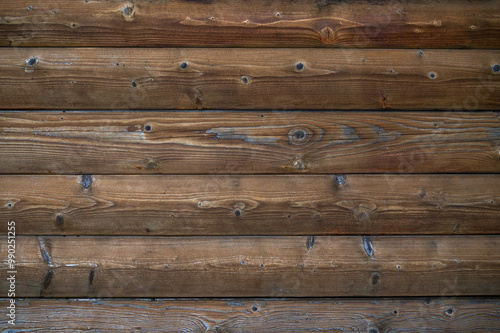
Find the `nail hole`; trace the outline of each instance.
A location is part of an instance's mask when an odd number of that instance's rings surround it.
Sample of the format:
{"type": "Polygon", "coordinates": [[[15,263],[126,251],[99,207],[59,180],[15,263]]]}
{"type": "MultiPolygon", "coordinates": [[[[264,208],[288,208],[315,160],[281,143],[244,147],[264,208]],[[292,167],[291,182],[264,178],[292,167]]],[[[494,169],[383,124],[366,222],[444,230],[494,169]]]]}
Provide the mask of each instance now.
{"type": "Polygon", "coordinates": [[[401,265],[397,265],[397,269],[401,269],[401,265]]]}
{"type": "MultiPolygon", "coordinates": [[[[260,117],[263,118],[265,116],[261,114],[260,117]]],[[[500,151],[499,152],[500,154],[500,151]]]]}
{"type": "Polygon", "coordinates": [[[363,57],[362,62],[365,62],[367,60],[364,58],[363,57]]]}
{"type": "Polygon", "coordinates": [[[72,22],[71,27],[75,28],[77,26],[75,25],[77,24],[73,23],[72,22]]]}
{"type": "Polygon", "coordinates": [[[153,170],[157,168],[158,166],[158,164],[154,161],[149,161],[146,166],[148,169],[153,170]]]}
{"type": "Polygon", "coordinates": [[[32,10],[33,8],[30,4],[28,7],[28,10],[32,10]]]}
{"type": "Polygon", "coordinates": [[[280,17],[281,14],[278,12],[277,14],[276,12],[276,17],[280,17]]]}
{"type": "Polygon", "coordinates": [[[128,16],[129,14],[130,16],[133,12],[133,8],[128,6],[127,7],[123,9],[123,13],[128,16]]]}
{"type": "Polygon", "coordinates": [[[117,66],[121,65],[117,62],[116,65],[117,66]]]}
{"type": "Polygon", "coordinates": [[[429,74],[429,76],[431,79],[435,79],[436,78],[436,74],[432,72],[429,74]]]}
{"type": "Polygon", "coordinates": [[[449,308],[446,310],[446,314],[451,315],[453,314],[453,309],[449,308]]]}
{"type": "Polygon", "coordinates": [[[180,68],[183,70],[187,68],[188,67],[188,63],[187,62],[183,62],[182,64],[181,62],[180,68]]]}
{"type": "Polygon", "coordinates": [[[396,315],[398,314],[398,311],[397,310],[393,310],[393,314],[396,315]]]}
{"type": "Polygon", "coordinates": [[[423,52],[421,49],[418,53],[420,57],[421,56],[422,57],[424,53],[423,52]]]}
{"type": "Polygon", "coordinates": [[[335,176],[335,180],[338,185],[344,185],[346,181],[346,176],[342,174],[341,175],[337,175],[335,176]]]}
{"type": "Polygon", "coordinates": [[[241,79],[244,84],[247,84],[249,82],[249,78],[245,76],[244,75],[241,79]]]}
{"type": "Polygon", "coordinates": [[[235,216],[239,217],[239,215],[240,217],[242,213],[241,210],[237,209],[234,211],[235,216]]]}
{"type": "Polygon", "coordinates": [[[31,58],[27,60],[27,64],[28,66],[33,67],[38,63],[38,59],[34,57],[32,58],[31,58]]]}
{"type": "Polygon", "coordinates": [[[131,82],[132,87],[135,87],[133,88],[137,87],[137,83],[134,81],[131,82]]]}
{"type": "Polygon", "coordinates": [[[296,64],[296,69],[299,70],[303,70],[305,66],[303,63],[300,62],[296,64]]]}
{"type": "Polygon", "coordinates": [[[494,72],[499,72],[500,70],[500,65],[496,64],[492,67],[492,68],[494,72]]]}
{"type": "Polygon", "coordinates": [[[57,226],[62,226],[64,223],[64,216],[62,214],[58,214],[56,217],[56,218],[55,222],[57,226]]]}
{"type": "Polygon", "coordinates": [[[7,206],[9,208],[13,207],[12,206],[12,203],[8,203],[7,206]]]}
{"type": "Polygon", "coordinates": [[[263,268],[264,268],[264,264],[261,264],[260,267],[263,268]]]}
{"type": "Polygon", "coordinates": [[[152,130],[152,126],[150,125],[145,125],[145,127],[144,128],[146,132],[150,132],[152,130]]]}
{"type": "Polygon", "coordinates": [[[297,170],[303,170],[305,167],[304,163],[300,160],[298,160],[293,163],[293,167],[297,170]]]}
{"type": "Polygon", "coordinates": [[[258,307],[257,306],[253,306],[252,309],[253,313],[254,312],[258,311],[258,307]]]}

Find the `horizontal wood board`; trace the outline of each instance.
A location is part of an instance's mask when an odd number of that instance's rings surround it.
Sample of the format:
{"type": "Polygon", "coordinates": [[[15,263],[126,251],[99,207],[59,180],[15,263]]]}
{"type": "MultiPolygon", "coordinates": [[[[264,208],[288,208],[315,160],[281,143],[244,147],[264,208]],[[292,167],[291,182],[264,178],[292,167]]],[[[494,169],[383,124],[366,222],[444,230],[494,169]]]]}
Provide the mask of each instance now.
{"type": "Polygon", "coordinates": [[[207,46],[228,47],[333,47],[423,48],[482,48],[487,49],[500,47],[500,33],[499,4],[497,0],[481,1],[448,0],[444,1],[392,1],[336,1],[328,0],[270,1],[262,0],[240,1],[223,0],[211,1],[166,1],[138,0],[134,1],[104,0],[73,1],[69,0],[5,0],[0,3],[0,46],[80,46],[157,47],[207,46]]]}
{"type": "Polygon", "coordinates": [[[73,176],[0,176],[0,219],[16,221],[17,234],[45,235],[303,235],[368,234],[496,234],[500,232],[499,206],[500,200],[500,177],[492,175],[302,175],[262,176],[252,175],[230,176],[201,175],[191,176],[109,176],[95,175],[73,176]]]}
{"type": "MultiPolygon", "coordinates": [[[[193,332],[254,332],[263,331],[271,333],[324,331],[329,332],[414,332],[427,332],[446,333],[467,332],[490,333],[499,331],[498,325],[500,302],[498,298],[443,298],[415,299],[348,299],[344,298],[328,299],[226,299],[222,300],[202,299],[55,299],[17,299],[18,314],[16,329],[58,332],[81,332],[96,331],[101,332],[134,331],[153,332],[157,331],[170,332],[188,331],[193,332]]],[[[1,299],[0,304],[3,310],[9,304],[7,299],[1,299]]],[[[0,322],[0,328],[9,329],[3,316],[0,322]]]]}
{"type": "Polygon", "coordinates": [[[500,50],[429,50],[343,49],[316,49],[164,48],[1,48],[0,53],[0,109],[61,109],[65,110],[100,109],[167,109],[312,110],[499,110],[500,104],[500,70],[500,50]]]}
{"type": "MultiPolygon", "coordinates": [[[[500,245],[500,236],[429,236],[393,237],[382,236],[254,237],[53,237],[17,236],[16,241],[16,297],[301,297],[380,296],[491,296],[500,294],[500,255],[497,250],[500,245]]],[[[7,253],[5,235],[0,243],[0,251],[7,253]]],[[[1,289],[7,291],[9,282],[5,279],[0,282],[1,289]]],[[[0,266],[4,271],[9,268],[4,260],[0,266]]]]}
{"type": "Polygon", "coordinates": [[[271,112],[210,112],[147,111],[127,112],[110,111],[88,112],[0,112],[0,174],[75,174],[206,174],[357,173],[500,173],[500,118],[498,112],[271,112]]]}

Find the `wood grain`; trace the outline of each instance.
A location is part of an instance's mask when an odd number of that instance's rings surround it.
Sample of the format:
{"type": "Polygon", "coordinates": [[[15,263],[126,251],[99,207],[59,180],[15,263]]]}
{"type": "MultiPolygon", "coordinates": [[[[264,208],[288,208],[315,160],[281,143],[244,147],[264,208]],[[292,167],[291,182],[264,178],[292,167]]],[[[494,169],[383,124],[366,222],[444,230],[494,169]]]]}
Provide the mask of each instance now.
{"type": "Polygon", "coordinates": [[[16,220],[18,234],[42,235],[297,235],[372,234],[500,234],[500,192],[500,177],[493,175],[440,175],[410,176],[388,175],[315,175],[263,176],[250,175],[236,176],[83,176],[0,176],[0,220],[16,220]]]}
{"type": "MultiPolygon", "coordinates": [[[[51,237],[16,236],[16,297],[259,297],[282,297],[431,296],[500,295],[500,236],[423,236],[393,237],[383,236],[363,237],[359,236],[277,237],[51,237]]],[[[6,292],[9,282],[5,279],[0,282],[0,288],[6,292]]],[[[6,254],[6,237],[3,235],[0,249],[6,254]]],[[[0,268],[7,270],[7,261],[2,261],[0,268]]]]}
{"type": "Polygon", "coordinates": [[[500,76],[500,51],[462,50],[287,49],[179,49],[137,48],[133,49],[99,48],[4,48],[0,50],[0,109],[60,109],[69,110],[94,109],[172,109],[325,110],[335,109],[352,110],[500,110],[500,76]]]}
{"type": "Polygon", "coordinates": [[[498,112],[327,112],[116,112],[0,112],[0,173],[41,174],[191,174],[350,173],[500,173],[500,118],[498,112]]]}
{"type": "Polygon", "coordinates": [[[104,1],[38,0],[5,0],[0,2],[0,46],[177,46],[195,46],[324,47],[373,47],[496,48],[500,48],[500,7],[498,1],[494,0],[473,2],[464,0],[424,1],[411,0],[402,2],[393,0],[375,1],[364,0],[360,1],[304,0],[294,1],[262,0],[240,1],[223,0],[211,1],[163,1],[141,0],[134,1],[108,0],[104,1]]]}
{"type": "MultiPolygon", "coordinates": [[[[199,299],[192,300],[180,299],[163,299],[149,300],[125,299],[17,299],[18,316],[16,320],[16,329],[58,332],[86,332],[90,331],[107,332],[125,331],[200,332],[267,332],[271,333],[292,332],[424,332],[446,333],[467,332],[490,333],[499,331],[498,325],[500,304],[499,299],[483,298],[442,298],[429,299],[348,299],[344,298],[328,299],[233,299],[221,300],[199,299]]],[[[6,315],[1,317],[0,328],[5,329],[9,328],[5,322],[6,315]]],[[[3,312],[8,304],[4,298],[0,303],[3,312]]]]}

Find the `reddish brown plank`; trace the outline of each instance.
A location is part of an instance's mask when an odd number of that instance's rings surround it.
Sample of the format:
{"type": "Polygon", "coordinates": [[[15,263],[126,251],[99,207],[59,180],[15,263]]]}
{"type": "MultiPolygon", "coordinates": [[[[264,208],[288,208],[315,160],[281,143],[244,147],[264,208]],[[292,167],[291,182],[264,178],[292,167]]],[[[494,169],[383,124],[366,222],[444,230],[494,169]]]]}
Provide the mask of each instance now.
{"type": "Polygon", "coordinates": [[[135,1],[105,0],[78,1],[64,0],[3,0],[0,4],[0,46],[118,46],[122,47],[139,46],[183,46],[324,47],[401,47],[456,48],[500,48],[500,35],[499,4],[497,0],[480,1],[450,0],[440,1],[395,0],[373,1],[366,0],[358,1],[304,0],[294,1],[262,0],[240,1],[223,0],[211,1],[167,1],[139,0],[135,1]]]}

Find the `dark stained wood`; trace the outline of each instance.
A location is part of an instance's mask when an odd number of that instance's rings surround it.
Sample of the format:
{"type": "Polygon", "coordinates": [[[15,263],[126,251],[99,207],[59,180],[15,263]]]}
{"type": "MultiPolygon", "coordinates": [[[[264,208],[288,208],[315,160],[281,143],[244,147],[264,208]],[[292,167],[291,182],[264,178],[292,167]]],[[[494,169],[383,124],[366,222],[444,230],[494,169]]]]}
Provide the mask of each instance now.
{"type": "Polygon", "coordinates": [[[360,1],[304,0],[294,1],[262,0],[240,1],[223,0],[211,1],[166,1],[140,0],[130,2],[118,0],[95,1],[49,0],[2,0],[0,4],[0,46],[205,46],[324,47],[362,47],[499,48],[500,44],[500,7],[498,1],[433,0],[424,2],[416,0],[402,1],[360,1]]]}
{"type": "Polygon", "coordinates": [[[500,51],[436,50],[312,49],[177,49],[140,48],[136,49],[96,48],[2,48],[0,54],[0,109],[207,109],[328,110],[332,109],[367,110],[397,109],[404,110],[500,110],[500,79],[500,51]]]}
{"type": "Polygon", "coordinates": [[[0,220],[16,220],[18,234],[43,235],[300,235],[364,234],[500,234],[500,177],[493,175],[425,175],[416,176],[382,175],[350,175],[216,176],[32,176],[0,176],[0,220]]]}
{"type": "MultiPolygon", "coordinates": [[[[127,299],[21,299],[17,300],[18,315],[16,319],[16,329],[57,332],[86,332],[90,331],[107,332],[142,330],[146,332],[158,331],[165,332],[277,332],[426,332],[445,333],[470,332],[487,333],[498,332],[498,318],[500,314],[500,303],[499,299],[457,298],[442,298],[431,299],[348,299],[344,298],[328,299],[233,299],[221,300],[199,299],[190,300],[182,299],[163,299],[149,300],[127,299]]],[[[8,304],[4,298],[0,303],[3,310],[8,304]]],[[[0,328],[5,329],[12,328],[0,321],[0,328]]]]}
{"type": "Polygon", "coordinates": [[[500,118],[498,112],[390,112],[175,112],[144,112],[0,112],[0,173],[111,174],[185,174],[348,173],[500,173],[500,118]]]}
{"type": "MultiPolygon", "coordinates": [[[[16,297],[267,297],[412,296],[429,296],[500,295],[500,236],[431,236],[387,237],[381,236],[291,237],[56,237],[16,236],[16,297]]],[[[5,235],[0,243],[1,253],[7,253],[5,235]]],[[[0,283],[2,290],[7,290],[8,281],[4,278],[0,283]]],[[[0,268],[7,271],[6,261],[2,261],[0,268]]]]}

